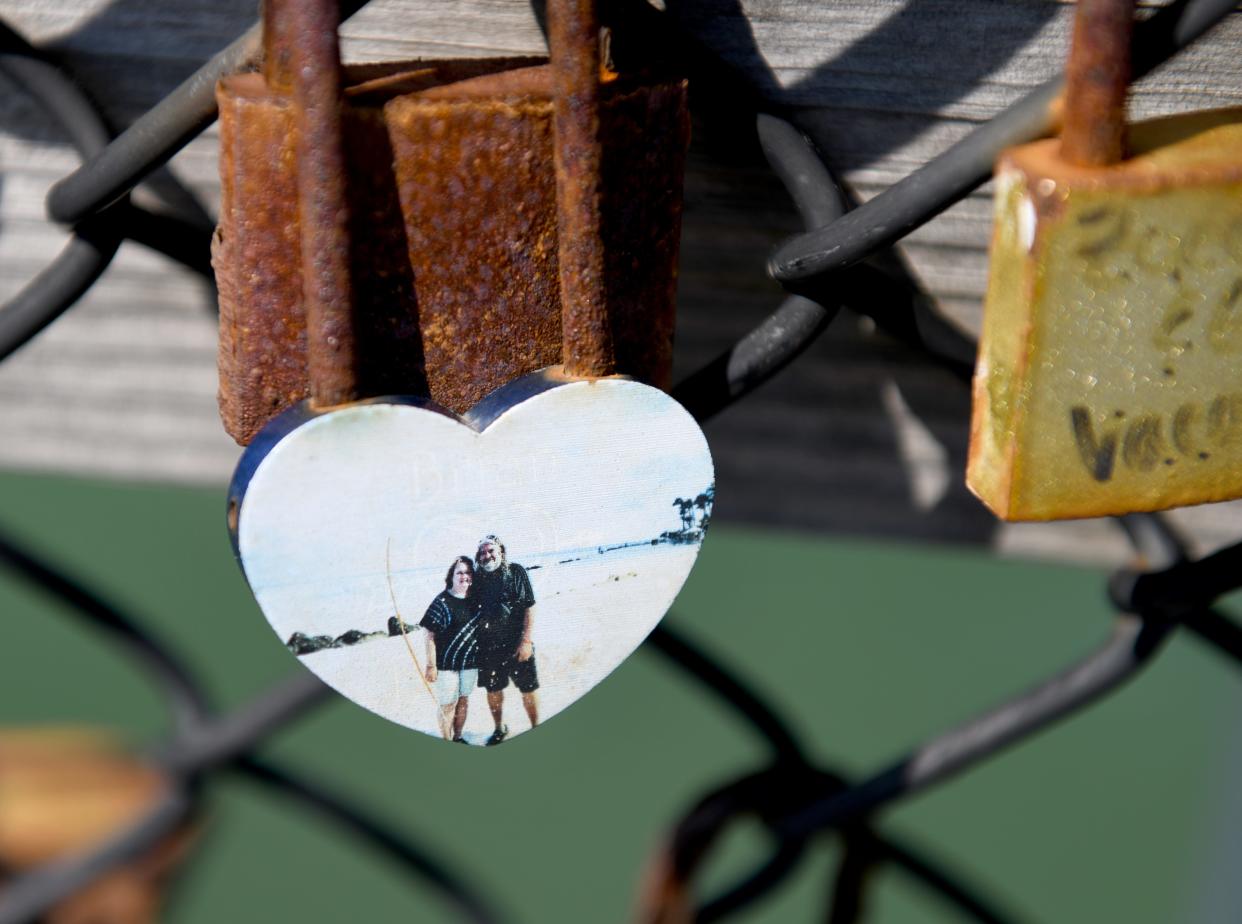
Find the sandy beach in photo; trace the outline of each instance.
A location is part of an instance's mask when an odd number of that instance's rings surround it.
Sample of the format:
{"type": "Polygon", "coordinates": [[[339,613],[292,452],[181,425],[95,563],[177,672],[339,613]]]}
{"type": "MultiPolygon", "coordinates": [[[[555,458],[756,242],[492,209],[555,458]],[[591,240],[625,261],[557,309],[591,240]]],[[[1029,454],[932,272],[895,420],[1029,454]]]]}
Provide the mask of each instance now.
{"type": "MultiPolygon", "coordinates": [[[[638,589],[640,574],[648,578],[641,585],[650,604],[634,609],[644,621],[657,603],[661,614],[672,602],[698,550],[696,545],[649,544],[601,553],[595,550],[548,554],[527,560],[540,566],[529,572],[538,603],[534,637],[541,687],[539,693],[542,718],[547,719],[566,708],[622,662],[638,643],[627,641],[652,626],[636,626],[626,615],[625,601],[638,589]],[[543,565],[541,560],[571,557],[578,560],[543,565]],[[661,583],[659,575],[671,576],[661,583]]],[[[418,675],[403,637],[384,637],[365,640],[353,646],[316,651],[300,658],[331,686],[347,685],[351,698],[389,720],[438,736],[435,703],[418,675]]],[[[441,572],[430,580],[409,581],[397,592],[403,616],[411,630],[408,638],[419,663],[425,667],[423,630],[415,628],[425,608],[412,602],[420,597],[411,585],[418,583],[427,604],[443,586],[441,572]]],[[[473,692],[464,736],[473,744],[482,744],[493,730],[483,690],[473,692]]],[[[517,691],[510,688],[504,706],[511,737],[528,729],[517,691]]],[[[385,631],[391,603],[385,612],[367,623],[355,618],[348,627],[366,632],[385,631]]],[[[388,593],[383,582],[378,590],[388,593]]]]}

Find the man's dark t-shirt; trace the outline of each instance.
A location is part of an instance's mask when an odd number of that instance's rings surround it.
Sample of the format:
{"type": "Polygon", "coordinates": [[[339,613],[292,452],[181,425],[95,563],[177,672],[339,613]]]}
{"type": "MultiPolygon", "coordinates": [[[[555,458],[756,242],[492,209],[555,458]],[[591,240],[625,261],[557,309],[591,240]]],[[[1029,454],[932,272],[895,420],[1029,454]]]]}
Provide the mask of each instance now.
{"type": "Polygon", "coordinates": [[[480,634],[479,666],[495,665],[510,659],[520,644],[525,624],[525,611],[535,604],[535,597],[527,572],[522,566],[511,563],[492,572],[476,569],[474,578],[473,595],[481,607],[482,624],[480,634]]]}
{"type": "Polygon", "coordinates": [[[436,670],[460,671],[474,669],[478,666],[479,637],[481,626],[481,616],[478,600],[473,597],[461,599],[445,591],[435,597],[419,625],[435,634],[436,670]]]}

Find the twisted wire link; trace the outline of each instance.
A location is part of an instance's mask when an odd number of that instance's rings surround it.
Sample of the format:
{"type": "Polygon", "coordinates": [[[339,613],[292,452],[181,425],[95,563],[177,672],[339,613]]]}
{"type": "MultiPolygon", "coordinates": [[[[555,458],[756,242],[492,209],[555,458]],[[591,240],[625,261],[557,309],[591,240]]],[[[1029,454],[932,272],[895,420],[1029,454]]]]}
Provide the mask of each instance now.
{"type": "Polygon", "coordinates": [[[13,538],[0,534],[0,561],[22,579],[55,596],[73,616],[104,633],[104,637],[133,658],[168,704],[174,719],[172,736],[150,748],[146,759],[163,772],[168,790],[145,814],[107,842],[88,851],[19,875],[10,873],[0,892],[0,924],[21,924],[36,919],[83,886],[145,852],[181,825],[203,804],[201,778],[217,768],[228,768],[283,791],[288,797],[323,814],[404,864],[410,874],[434,887],[467,920],[480,924],[503,920],[466,882],[466,878],[431,859],[431,853],[406,834],[372,817],[322,787],[248,753],[266,738],[327,698],[328,687],[303,670],[227,714],[216,717],[199,681],[177,655],[141,627],[141,621],[108,601],[95,590],[24,549],[13,538]]]}
{"type": "MultiPolygon", "coordinates": [[[[108,267],[124,236],[111,214],[102,213],[76,226],[69,241],[55,259],[0,309],[0,360],[24,344],[79,300],[108,267]]],[[[39,106],[51,115],[82,157],[88,157],[106,148],[108,132],[97,110],[71,79],[4,23],[0,22],[0,72],[30,95],[39,106]]]]}
{"type": "Polygon", "coordinates": [[[56,598],[71,613],[95,628],[102,630],[113,643],[121,646],[149,677],[161,694],[161,699],[169,705],[175,729],[185,730],[197,725],[210,711],[207,697],[180,659],[145,630],[140,621],[80,582],[68,576],[20,545],[16,539],[0,531],[0,562],[18,577],[56,598]]]}
{"type": "Polygon", "coordinates": [[[506,919],[470,882],[437,859],[433,848],[416,843],[406,833],[395,830],[390,824],[350,804],[338,794],[270,761],[245,755],[232,765],[232,769],[249,779],[268,787],[281,797],[293,800],[336,823],[373,847],[385,853],[438,892],[463,920],[478,924],[500,924],[506,919]]]}
{"type": "MultiPolygon", "coordinates": [[[[848,829],[882,806],[963,771],[1114,690],[1140,670],[1158,650],[1177,620],[1185,623],[1220,650],[1237,658],[1242,648],[1242,629],[1206,605],[1242,583],[1242,544],[1193,563],[1187,560],[1185,543],[1160,515],[1135,515],[1122,522],[1140,559],[1164,569],[1147,573],[1123,572],[1112,579],[1114,600],[1122,611],[1111,640],[1095,653],[1024,695],[1005,703],[977,719],[932,740],[902,760],[853,787],[824,794],[776,823],[779,837],[801,839],[820,829],[848,829]]],[[[829,918],[846,921],[860,913],[862,883],[876,859],[864,838],[848,848],[838,876],[829,918]]],[[[796,180],[816,168],[808,163],[810,143],[797,144],[790,125],[781,129],[785,144],[764,144],[764,150],[795,201],[804,193],[796,180]]],[[[946,359],[939,351],[928,349],[938,360],[946,359]]],[[[832,275],[832,292],[842,274],[832,275]]]]}
{"type": "MultiPolygon", "coordinates": [[[[0,361],[8,357],[74,305],[107,269],[125,238],[135,240],[210,278],[210,231],[181,217],[151,213],[128,202],[128,187],[118,198],[111,200],[100,211],[83,215],[72,227],[70,240],[55,259],[0,308],[0,361]]],[[[80,155],[88,159],[110,150],[108,129],[98,108],[84,90],[52,60],[29,44],[8,25],[0,21],[0,73],[23,90],[50,115],[80,155]]]]}
{"type": "MultiPolygon", "coordinates": [[[[1057,127],[1055,103],[1063,91],[1063,78],[1059,76],[1043,84],[948,149],[859,208],[828,225],[803,234],[781,245],[769,259],[769,273],[791,291],[812,295],[827,284],[827,275],[849,266],[904,237],[970,193],[990,177],[996,158],[1004,148],[1046,136],[1057,127]]],[[[1135,26],[1132,45],[1132,71],[1135,81],[1150,72],[1209,31],[1236,8],[1235,0],[1176,0],[1135,26]]]]}
{"type": "Polygon", "coordinates": [[[5,882],[0,898],[0,924],[26,924],[39,918],[58,902],[78,891],[125,862],[140,856],[186,821],[192,811],[193,797],[182,788],[173,786],[140,818],[129,827],[91,849],[44,865],[5,882]]]}
{"type": "MultiPolygon", "coordinates": [[[[891,862],[976,921],[1015,920],[961,878],[874,828],[874,813],[895,801],[968,769],[1114,690],[1148,663],[1179,624],[1242,667],[1242,628],[1214,607],[1218,598],[1242,584],[1242,543],[1192,562],[1181,539],[1158,514],[1120,520],[1145,567],[1115,574],[1109,588],[1120,612],[1111,639],[1095,652],[1027,692],[924,744],[858,784],[811,763],[793,731],[737,677],[668,625],[655,632],[647,645],[708,687],[770,744],[772,764],[720,785],[684,814],[658,855],[645,909],[651,921],[721,918],[763,897],[797,867],[811,838],[832,829],[843,833],[845,852],[834,877],[826,919],[840,924],[862,915],[870,871],[891,862]],[[775,836],[774,851],[761,865],[725,892],[694,907],[691,880],[725,826],[743,815],[757,816],[775,836]]],[[[721,356],[680,383],[673,393],[701,420],[715,414],[777,374],[817,337],[844,304],[871,314],[881,327],[967,378],[974,348],[882,251],[983,182],[1000,148],[1050,131],[1060,81],[1051,81],[870,202],[851,210],[846,196],[804,135],[774,115],[758,115],[759,143],[809,229],[774,254],[771,273],[792,293],[775,312],[721,356]]],[[[474,892],[468,878],[440,866],[417,844],[314,784],[250,754],[266,737],[327,698],[323,683],[299,672],[232,712],[217,716],[186,669],[132,618],[6,537],[0,535],[0,560],[98,626],[136,657],[173,705],[173,733],[147,756],[169,779],[167,795],[129,828],[96,849],[15,877],[0,896],[0,924],[30,920],[113,867],[148,848],[188,819],[201,800],[202,776],[228,767],[319,810],[404,863],[471,921],[498,921],[497,912],[474,892]]],[[[255,66],[260,44],[257,26],[250,29],[113,141],[89,99],[56,65],[0,23],[0,70],[54,116],[84,157],[84,165],[54,186],[47,201],[51,218],[74,226],[71,242],[54,263],[0,310],[0,359],[13,351],[76,301],[104,271],[124,236],[145,242],[201,273],[209,274],[203,231],[176,217],[145,215],[126,201],[127,193],[215,118],[214,81],[226,73],[255,66]]],[[[1234,8],[1232,0],[1177,0],[1137,26],[1135,74],[1147,72],[1195,40],[1234,8]]],[[[343,18],[365,4],[347,0],[343,18]]]]}
{"type": "MultiPolygon", "coordinates": [[[[780,842],[802,841],[818,830],[850,830],[881,807],[963,771],[1113,691],[1148,663],[1178,621],[1236,660],[1242,656],[1242,628],[1205,605],[1242,583],[1242,545],[1194,563],[1187,562],[1185,544],[1160,515],[1137,515],[1122,522],[1140,559],[1165,567],[1149,573],[1124,572],[1113,579],[1114,589],[1129,579],[1131,594],[1113,593],[1121,613],[1111,639],[1096,652],[1025,694],[923,745],[907,757],[853,787],[836,786],[773,824],[780,842]]],[[[862,268],[843,258],[816,271],[813,286],[781,275],[779,251],[772,264],[773,275],[794,292],[837,299],[827,307],[805,298],[793,309],[794,296],[723,356],[690,377],[673,392],[697,415],[706,417],[729,403],[718,396],[712,405],[702,395],[741,397],[792,361],[824,329],[842,301],[848,301],[849,275],[862,268]],[[811,323],[785,325],[795,309],[811,323]]],[[[827,224],[822,234],[849,226],[848,238],[858,230],[848,220],[882,223],[889,217],[841,210],[844,197],[811,143],[790,124],[770,115],[761,115],[758,127],[763,151],[807,223],[827,224]]],[[[958,372],[963,383],[970,377],[965,355],[973,355],[973,345],[956,332],[947,341],[935,327],[938,316],[914,286],[905,286],[904,298],[882,299],[883,313],[868,312],[890,332],[958,372]]],[[[1232,9],[1232,5],[1186,3],[1165,9],[1135,36],[1144,72],[1202,33],[1232,9]]],[[[1059,79],[1045,86],[923,170],[961,166],[961,154],[972,145],[993,145],[975,185],[984,179],[999,148],[1026,139],[1015,133],[1025,121],[1028,132],[1038,105],[1046,113],[1061,88],[1059,79]]],[[[869,838],[853,833],[834,884],[829,920],[854,920],[862,911],[865,876],[881,859],[869,838]]],[[[857,249],[854,259],[870,257],[954,201],[941,183],[939,206],[889,238],[875,238],[857,249]]],[[[697,841],[684,849],[688,875],[702,858],[703,848],[697,841]]],[[[809,232],[793,242],[809,248],[819,232],[809,232]]],[[[710,903],[699,910],[699,919],[711,919],[710,903]]]]}

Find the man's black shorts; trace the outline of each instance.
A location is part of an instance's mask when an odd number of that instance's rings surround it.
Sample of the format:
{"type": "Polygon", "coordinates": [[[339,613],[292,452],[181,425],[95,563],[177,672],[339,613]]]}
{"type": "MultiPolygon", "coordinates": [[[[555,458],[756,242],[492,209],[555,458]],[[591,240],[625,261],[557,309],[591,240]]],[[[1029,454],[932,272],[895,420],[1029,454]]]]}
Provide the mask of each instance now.
{"type": "Polygon", "coordinates": [[[493,666],[483,664],[479,665],[478,686],[484,688],[489,692],[497,692],[506,688],[511,678],[518,690],[523,693],[531,693],[539,688],[539,684],[535,662],[535,656],[533,652],[531,657],[523,662],[513,658],[493,666]]]}

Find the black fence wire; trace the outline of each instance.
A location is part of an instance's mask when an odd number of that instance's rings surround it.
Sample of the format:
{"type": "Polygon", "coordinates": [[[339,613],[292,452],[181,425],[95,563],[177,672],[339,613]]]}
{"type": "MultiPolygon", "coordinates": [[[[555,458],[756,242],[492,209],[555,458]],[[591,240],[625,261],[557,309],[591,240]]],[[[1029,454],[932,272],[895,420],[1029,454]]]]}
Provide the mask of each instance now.
{"type": "MultiPolygon", "coordinates": [[[[1098,649],[1031,689],[922,744],[858,782],[813,762],[791,729],[742,679],[677,630],[671,615],[644,646],[704,685],[771,748],[770,763],[703,796],[672,827],[656,859],[641,914],[650,921],[717,920],[775,889],[799,864],[813,839],[836,831],[844,845],[824,919],[839,924],[861,917],[871,870],[890,863],[972,920],[996,923],[1021,918],[919,848],[884,834],[878,815],[888,805],[969,769],[1115,690],[1152,660],[1180,626],[1242,667],[1242,628],[1214,608],[1218,598],[1242,585],[1242,543],[1198,560],[1190,559],[1185,543],[1158,514],[1118,519],[1145,570],[1119,572],[1108,585],[1118,615],[1110,636],[1098,649]],[[758,818],[772,834],[772,853],[761,865],[721,894],[695,904],[694,876],[728,827],[743,817],[758,818]]],[[[1049,133],[1061,80],[1045,84],[886,191],[855,209],[809,140],[777,112],[756,113],[759,143],[774,172],[786,187],[808,231],[777,249],[769,269],[791,294],[773,313],[722,355],[681,382],[672,392],[699,420],[708,419],[774,376],[825,330],[843,305],[874,319],[878,326],[969,380],[975,346],[946,320],[885,249],[986,181],[1001,148],[1049,133]]],[[[34,921],[63,899],[183,826],[201,804],[201,782],[209,773],[235,772],[325,816],[392,857],[425,886],[438,892],[466,921],[503,922],[505,914],[462,875],[444,866],[407,831],[395,829],[332,791],[251,754],[266,737],[333,695],[316,677],[300,671],[234,711],[218,714],[185,667],[114,604],[0,534],[0,561],[17,577],[55,597],[129,655],[171,706],[173,730],[147,754],[171,782],[166,796],[139,821],[90,851],[6,879],[0,892],[0,924],[34,921]]],[[[83,158],[83,166],[54,185],[46,202],[51,218],[71,226],[72,238],[58,257],[0,310],[0,359],[8,356],[76,302],[105,270],[123,239],[134,239],[210,277],[209,232],[200,222],[146,212],[129,203],[128,192],[215,119],[214,85],[219,76],[256,66],[261,47],[259,27],[254,26],[114,139],[88,94],[49,57],[0,23],[0,71],[57,122],[83,158]]],[[[1152,13],[1134,30],[1135,76],[1148,72],[1193,42],[1234,9],[1234,0],[1179,0],[1152,13]]],[[[722,66],[653,9],[640,3],[613,12],[641,20],[684,49],[688,69],[722,66]]],[[[345,17],[365,4],[342,3],[345,17]]]]}

